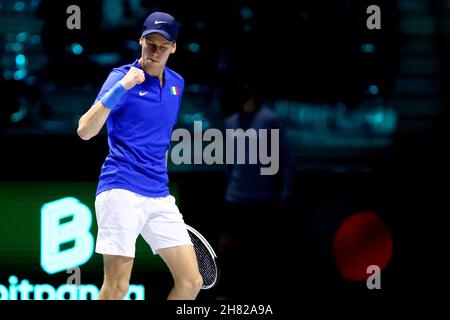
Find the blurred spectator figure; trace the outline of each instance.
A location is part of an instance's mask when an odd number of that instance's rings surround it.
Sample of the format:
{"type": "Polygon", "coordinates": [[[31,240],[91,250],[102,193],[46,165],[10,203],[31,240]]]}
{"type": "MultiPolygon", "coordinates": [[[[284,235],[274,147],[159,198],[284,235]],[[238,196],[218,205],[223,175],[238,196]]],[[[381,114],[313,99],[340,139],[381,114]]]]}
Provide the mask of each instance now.
{"type": "MultiPolygon", "coordinates": [[[[276,295],[277,282],[280,276],[277,271],[276,261],[273,257],[273,253],[279,251],[280,240],[274,237],[282,231],[280,223],[289,223],[280,215],[282,208],[286,208],[290,201],[294,168],[294,164],[287,143],[280,118],[268,107],[262,104],[257,88],[248,83],[239,84],[233,91],[233,100],[240,110],[232,114],[225,120],[224,129],[236,129],[241,128],[244,132],[250,129],[267,129],[268,156],[275,157],[272,153],[270,142],[270,134],[272,129],[279,129],[279,171],[273,175],[261,175],[261,168],[270,165],[262,165],[257,154],[257,164],[249,164],[249,141],[246,137],[245,152],[245,164],[236,164],[236,136],[235,141],[234,165],[227,165],[226,181],[225,209],[221,214],[218,244],[219,250],[219,256],[222,260],[222,277],[218,291],[218,298],[231,299],[238,298],[270,298],[276,295]]],[[[257,135],[256,139],[259,150],[261,136],[257,135]]]]}

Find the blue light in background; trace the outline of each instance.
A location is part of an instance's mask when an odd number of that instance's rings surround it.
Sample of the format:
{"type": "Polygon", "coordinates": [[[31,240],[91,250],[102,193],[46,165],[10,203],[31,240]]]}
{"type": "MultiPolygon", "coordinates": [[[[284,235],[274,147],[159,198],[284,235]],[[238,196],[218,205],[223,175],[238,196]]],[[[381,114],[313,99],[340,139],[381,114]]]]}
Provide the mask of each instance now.
{"type": "Polygon", "coordinates": [[[3,74],[4,79],[7,80],[11,80],[13,77],[13,72],[11,71],[5,71],[3,74]]]}
{"type": "Polygon", "coordinates": [[[188,50],[194,53],[197,53],[200,49],[200,48],[199,44],[198,44],[194,42],[192,44],[191,42],[188,46],[188,50]]]}
{"type": "Polygon", "coordinates": [[[200,121],[204,122],[202,124],[204,128],[205,126],[205,122],[208,122],[209,125],[209,121],[206,120],[204,114],[201,112],[196,112],[198,113],[190,114],[185,114],[183,117],[183,121],[188,124],[193,123],[196,121],[200,121]]]}
{"type": "Polygon", "coordinates": [[[371,85],[369,88],[369,92],[374,95],[377,95],[379,91],[378,86],[374,85],[371,85]]]}
{"type": "Polygon", "coordinates": [[[395,110],[391,108],[381,107],[368,113],[366,118],[368,122],[371,126],[373,131],[378,134],[384,134],[382,135],[392,134],[396,130],[397,126],[397,114],[395,110]]]}
{"type": "Polygon", "coordinates": [[[203,128],[208,129],[210,126],[210,122],[207,120],[203,120],[202,123],[203,128]]]}
{"type": "Polygon", "coordinates": [[[36,77],[32,76],[28,76],[25,80],[25,83],[28,85],[34,85],[38,82],[37,81],[36,77]]]}
{"type": "Polygon", "coordinates": [[[24,67],[27,61],[25,56],[22,54],[20,54],[16,56],[15,61],[17,67],[20,68],[24,67]]]}
{"type": "Polygon", "coordinates": [[[246,20],[250,19],[254,16],[253,12],[251,8],[247,6],[245,6],[241,8],[240,13],[241,17],[246,20]]]}
{"type": "Polygon", "coordinates": [[[41,39],[40,35],[35,35],[31,36],[31,43],[34,44],[39,44],[41,41],[41,39]]]}
{"type": "Polygon", "coordinates": [[[136,51],[140,50],[140,46],[138,42],[134,41],[129,41],[131,40],[125,42],[127,43],[125,43],[126,47],[130,50],[134,50],[136,51]]]}
{"type": "Polygon", "coordinates": [[[206,25],[204,21],[198,21],[195,23],[195,27],[200,31],[204,31],[206,27],[206,25]]]}
{"type": "Polygon", "coordinates": [[[195,93],[199,93],[200,91],[200,85],[195,83],[190,85],[189,84],[189,88],[190,92],[195,93]]]}
{"type": "Polygon", "coordinates": [[[78,55],[80,55],[83,51],[83,46],[78,43],[73,43],[71,46],[71,50],[73,54],[78,55]]]}
{"type": "Polygon", "coordinates": [[[26,70],[25,69],[21,69],[15,72],[13,78],[14,76],[14,80],[21,80],[25,78],[27,74],[26,70]]]}
{"type": "Polygon", "coordinates": [[[373,123],[376,124],[381,124],[383,122],[384,118],[384,114],[381,112],[376,113],[373,117],[373,123]]]}
{"type": "Polygon", "coordinates": [[[28,37],[28,33],[26,32],[21,32],[16,35],[16,41],[20,42],[24,42],[26,41],[28,37]]]}
{"type": "Polygon", "coordinates": [[[112,52],[104,52],[106,53],[102,53],[94,55],[89,55],[89,59],[102,66],[111,65],[117,64],[120,60],[120,54],[112,52]]]}
{"type": "Polygon", "coordinates": [[[18,111],[12,114],[11,114],[10,118],[11,122],[16,123],[22,121],[26,117],[28,113],[26,107],[22,106],[21,106],[18,111]]]}
{"type": "Polygon", "coordinates": [[[366,44],[362,44],[361,50],[363,51],[361,52],[368,53],[373,53],[375,50],[375,46],[373,44],[369,43],[364,43],[366,44]]]}
{"type": "Polygon", "coordinates": [[[6,37],[6,42],[11,42],[16,41],[16,34],[12,32],[11,32],[7,34],[6,37]]]}
{"type": "Polygon", "coordinates": [[[23,2],[16,2],[14,6],[14,10],[17,11],[23,11],[25,8],[25,3],[23,2]]]}
{"type": "Polygon", "coordinates": [[[30,5],[31,9],[34,10],[38,8],[40,1],[41,0],[31,0],[30,5]]]}
{"type": "Polygon", "coordinates": [[[5,48],[6,51],[18,53],[22,51],[23,51],[23,45],[21,43],[15,42],[8,42],[10,43],[6,43],[5,48]]]}

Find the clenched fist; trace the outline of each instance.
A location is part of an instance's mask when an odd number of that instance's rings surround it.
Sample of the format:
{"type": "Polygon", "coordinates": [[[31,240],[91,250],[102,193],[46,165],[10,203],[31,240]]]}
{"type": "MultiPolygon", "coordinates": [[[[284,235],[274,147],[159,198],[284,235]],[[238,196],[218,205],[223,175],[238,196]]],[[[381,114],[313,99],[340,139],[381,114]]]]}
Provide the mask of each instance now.
{"type": "Polygon", "coordinates": [[[120,81],[121,84],[128,90],[132,88],[137,84],[144,82],[145,78],[144,71],[135,67],[131,67],[130,69],[124,77],[120,81]]]}

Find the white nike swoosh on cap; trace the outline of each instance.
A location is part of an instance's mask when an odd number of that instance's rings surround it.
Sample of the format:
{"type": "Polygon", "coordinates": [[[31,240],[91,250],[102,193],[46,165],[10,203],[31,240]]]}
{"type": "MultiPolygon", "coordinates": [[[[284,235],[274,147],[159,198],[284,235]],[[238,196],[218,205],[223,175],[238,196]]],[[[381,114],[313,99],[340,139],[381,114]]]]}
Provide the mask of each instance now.
{"type": "Polygon", "coordinates": [[[156,24],[167,23],[167,21],[161,21],[155,20],[154,24],[155,23],[156,24]]]}
{"type": "Polygon", "coordinates": [[[140,91],[139,94],[141,96],[143,96],[149,92],[144,92],[140,91]]]}

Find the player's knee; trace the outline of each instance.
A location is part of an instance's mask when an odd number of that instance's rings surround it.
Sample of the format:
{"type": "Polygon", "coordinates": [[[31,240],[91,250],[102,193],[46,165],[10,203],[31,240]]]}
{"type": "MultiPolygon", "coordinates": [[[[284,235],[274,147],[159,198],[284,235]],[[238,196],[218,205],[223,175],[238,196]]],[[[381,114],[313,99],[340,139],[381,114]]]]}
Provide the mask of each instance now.
{"type": "Polygon", "coordinates": [[[117,281],[109,281],[105,282],[105,286],[107,290],[117,298],[121,299],[125,297],[128,292],[129,288],[129,282],[125,280],[117,281]]]}
{"type": "Polygon", "coordinates": [[[203,284],[203,280],[200,274],[194,274],[194,275],[181,279],[178,284],[179,285],[192,292],[198,292],[201,288],[203,284]]]}
{"type": "Polygon", "coordinates": [[[196,276],[194,282],[194,286],[197,291],[199,291],[203,285],[203,279],[201,275],[200,274],[196,274],[198,275],[196,276]]]}
{"type": "Polygon", "coordinates": [[[115,289],[116,292],[122,296],[125,297],[125,296],[128,292],[129,288],[129,282],[127,281],[119,281],[116,286],[115,289]]]}

